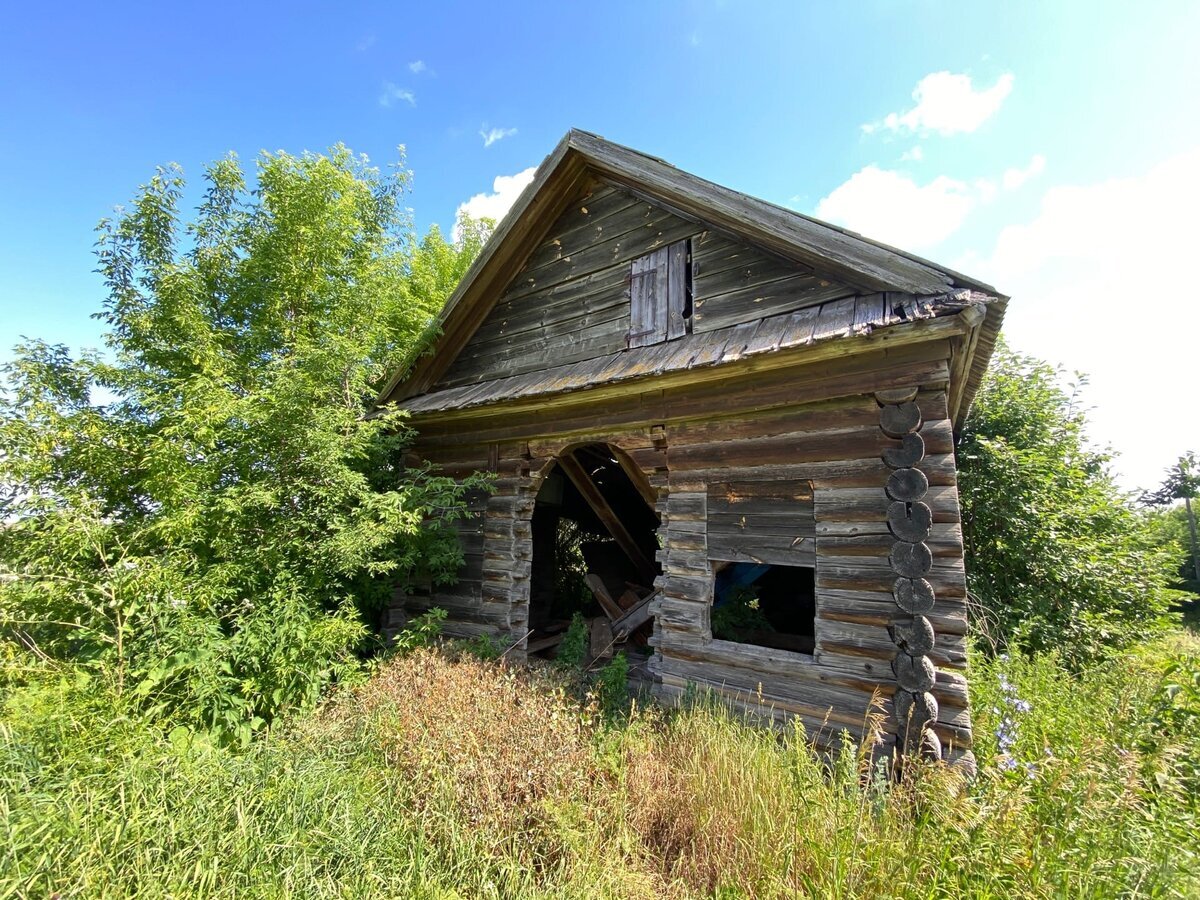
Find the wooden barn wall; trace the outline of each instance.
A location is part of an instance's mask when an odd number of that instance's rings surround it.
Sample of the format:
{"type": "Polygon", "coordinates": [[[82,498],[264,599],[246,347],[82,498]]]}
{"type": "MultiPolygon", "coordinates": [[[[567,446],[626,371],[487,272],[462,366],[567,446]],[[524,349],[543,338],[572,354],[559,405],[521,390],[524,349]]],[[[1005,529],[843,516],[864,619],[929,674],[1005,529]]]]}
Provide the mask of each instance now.
{"type": "Polygon", "coordinates": [[[940,704],[935,729],[951,756],[970,750],[970,727],[965,676],[966,591],[951,423],[947,403],[949,343],[942,340],[722,382],[706,381],[668,391],[632,392],[601,407],[571,402],[414,420],[420,435],[416,451],[451,475],[491,468],[497,475],[497,492],[488,500],[482,521],[482,554],[457,588],[435,592],[428,602],[447,607],[449,634],[500,633],[517,642],[524,633],[532,548],[529,519],[542,475],[560,451],[578,442],[606,442],[625,450],[656,486],[664,540],[653,644],[657,650],[652,667],[664,699],[681,696],[689,683],[709,687],[750,710],[800,718],[812,735],[860,734],[874,701],[890,734],[896,731],[891,702],[896,682],[890,665],[897,652],[887,627],[897,619],[888,554],[894,542],[886,523],[888,470],[880,453],[900,443],[882,434],[875,390],[918,386],[926,455],[920,466],[931,484],[926,500],[933,512],[931,581],[936,591],[934,662],[938,670],[934,694],[940,704]],[[708,489],[713,483],[783,480],[811,483],[817,596],[816,649],[807,655],[711,639],[709,624],[713,571],[708,552],[708,489]]]}
{"type": "Polygon", "coordinates": [[[626,348],[630,322],[629,274],[632,261],[658,248],[686,238],[693,239],[693,332],[709,331],[854,294],[854,290],[815,274],[809,268],[779,259],[705,229],[632,194],[607,185],[596,185],[591,192],[570,206],[501,297],[473,337],[437,385],[438,389],[489,380],[609,355],[626,348]]]}

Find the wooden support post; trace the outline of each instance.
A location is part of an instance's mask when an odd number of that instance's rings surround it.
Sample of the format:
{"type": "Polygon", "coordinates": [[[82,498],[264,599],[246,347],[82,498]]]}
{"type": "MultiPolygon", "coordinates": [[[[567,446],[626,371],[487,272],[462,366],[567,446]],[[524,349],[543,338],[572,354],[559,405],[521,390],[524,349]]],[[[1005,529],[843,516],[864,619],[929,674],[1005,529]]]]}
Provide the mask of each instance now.
{"type": "Polygon", "coordinates": [[[638,546],[581,464],[572,453],[565,453],[558,460],[559,464],[618,544],[635,565],[648,586],[653,584],[656,574],[654,566],[638,546]]]}

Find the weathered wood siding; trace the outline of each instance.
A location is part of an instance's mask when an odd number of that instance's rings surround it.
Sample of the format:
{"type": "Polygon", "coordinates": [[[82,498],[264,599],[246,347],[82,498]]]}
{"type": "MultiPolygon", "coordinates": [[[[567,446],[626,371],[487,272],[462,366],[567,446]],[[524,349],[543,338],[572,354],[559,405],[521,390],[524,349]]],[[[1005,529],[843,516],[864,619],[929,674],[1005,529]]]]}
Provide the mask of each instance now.
{"type": "MultiPolygon", "coordinates": [[[[640,257],[685,239],[691,239],[694,313],[690,329],[697,334],[817,304],[825,300],[856,294],[853,289],[813,273],[809,268],[783,260],[723,236],[614,186],[598,184],[561,216],[436,386],[437,390],[610,355],[629,347],[631,264],[640,257]]],[[[669,333],[676,338],[684,333],[682,322],[674,322],[669,333]]]]}
{"type": "Polygon", "coordinates": [[[888,499],[884,489],[892,472],[880,455],[901,443],[883,434],[875,390],[917,388],[925,455],[920,465],[931,486],[924,500],[932,509],[933,527],[927,543],[935,559],[928,578],[936,591],[936,604],[929,616],[938,637],[929,656],[936,666],[937,733],[952,758],[970,750],[970,725],[964,669],[966,658],[966,597],[956,479],[946,388],[949,380],[950,342],[940,339],[861,355],[674,386],[665,390],[630,391],[598,405],[570,395],[538,404],[501,405],[462,416],[450,411],[415,417],[419,453],[453,475],[491,467],[498,475],[498,492],[486,502],[479,581],[470,570],[459,588],[429,598],[450,610],[452,635],[493,631],[519,641],[524,634],[532,553],[529,519],[541,477],[562,450],[577,443],[604,442],[623,449],[655,486],[663,540],[652,666],[664,698],[680,697],[689,683],[709,687],[748,709],[801,718],[811,733],[832,739],[844,729],[859,735],[875,700],[891,735],[897,730],[891,702],[897,683],[891,664],[897,650],[887,628],[901,619],[891,592],[895,576],[887,557],[895,542],[887,525],[888,499]],[[732,483],[765,481],[812,485],[811,500],[797,499],[798,514],[807,505],[814,537],[817,598],[816,647],[812,656],[712,639],[709,626],[714,548],[729,540],[727,513],[709,503],[732,483]]]}
{"type": "Polygon", "coordinates": [[[711,481],[707,483],[706,512],[706,532],[708,559],[714,562],[756,562],[774,565],[813,566],[815,561],[815,524],[812,487],[809,482],[773,478],[759,481],[711,481]]]}

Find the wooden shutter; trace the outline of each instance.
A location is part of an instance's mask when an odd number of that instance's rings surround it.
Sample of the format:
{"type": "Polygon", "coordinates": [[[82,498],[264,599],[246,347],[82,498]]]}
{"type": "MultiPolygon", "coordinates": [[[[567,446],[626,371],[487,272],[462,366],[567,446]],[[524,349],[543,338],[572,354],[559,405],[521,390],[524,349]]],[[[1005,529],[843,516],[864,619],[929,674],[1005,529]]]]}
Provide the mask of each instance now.
{"type": "Polygon", "coordinates": [[[665,340],[667,333],[665,309],[668,287],[668,248],[662,248],[632,261],[630,288],[631,316],[631,328],[628,342],[631,348],[654,344],[665,340]]]}
{"type": "Polygon", "coordinates": [[[683,336],[688,330],[688,241],[684,240],[659,249],[632,262],[630,286],[631,316],[630,347],[640,347],[683,336]]]}

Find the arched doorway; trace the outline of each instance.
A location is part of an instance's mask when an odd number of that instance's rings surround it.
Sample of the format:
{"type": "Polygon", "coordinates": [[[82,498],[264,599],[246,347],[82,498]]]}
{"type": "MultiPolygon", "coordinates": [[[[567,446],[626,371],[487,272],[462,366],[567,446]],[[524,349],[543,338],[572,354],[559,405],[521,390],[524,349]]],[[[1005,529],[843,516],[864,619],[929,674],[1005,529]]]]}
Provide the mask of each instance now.
{"type": "Polygon", "coordinates": [[[527,626],[530,632],[527,642],[528,654],[553,657],[573,619],[580,616],[588,627],[590,656],[603,659],[616,649],[644,647],[649,631],[649,605],[661,567],[657,560],[659,519],[654,507],[654,492],[643,474],[621,450],[606,444],[593,443],[565,449],[546,473],[535,500],[531,521],[532,555],[527,626]]]}

